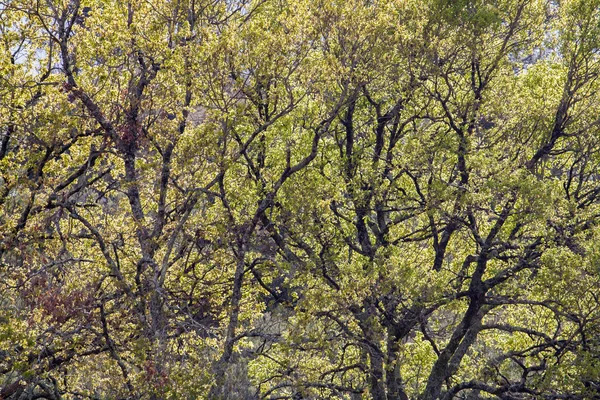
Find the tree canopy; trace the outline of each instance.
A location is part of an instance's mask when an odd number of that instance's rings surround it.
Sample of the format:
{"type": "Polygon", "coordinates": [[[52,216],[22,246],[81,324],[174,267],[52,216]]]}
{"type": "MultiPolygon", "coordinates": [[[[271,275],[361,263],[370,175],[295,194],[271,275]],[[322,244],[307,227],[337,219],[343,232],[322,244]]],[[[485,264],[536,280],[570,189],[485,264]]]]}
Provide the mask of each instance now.
{"type": "Polygon", "coordinates": [[[600,399],[600,0],[0,0],[0,399],[371,399],[375,400],[494,399],[600,399]]]}

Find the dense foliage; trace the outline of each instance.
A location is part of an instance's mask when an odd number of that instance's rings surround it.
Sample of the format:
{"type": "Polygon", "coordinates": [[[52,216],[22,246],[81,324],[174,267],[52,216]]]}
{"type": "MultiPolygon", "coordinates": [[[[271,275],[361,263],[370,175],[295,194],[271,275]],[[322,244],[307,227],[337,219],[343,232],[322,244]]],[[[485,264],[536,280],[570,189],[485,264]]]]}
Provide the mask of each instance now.
{"type": "Polygon", "coordinates": [[[600,399],[600,0],[1,0],[0,17],[0,399],[423,399],[600,399]]]}

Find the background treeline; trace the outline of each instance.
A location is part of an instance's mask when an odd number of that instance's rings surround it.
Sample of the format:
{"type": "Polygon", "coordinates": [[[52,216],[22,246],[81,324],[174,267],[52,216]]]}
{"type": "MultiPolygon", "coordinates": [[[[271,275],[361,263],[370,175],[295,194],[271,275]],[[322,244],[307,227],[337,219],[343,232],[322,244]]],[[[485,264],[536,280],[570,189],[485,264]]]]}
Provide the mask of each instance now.
{"type": "Polygon", "coordinates": [[[0,398],[5,399],[422,399],[600,399],[600,0],[1,0],[0,5],[0,398]]]}

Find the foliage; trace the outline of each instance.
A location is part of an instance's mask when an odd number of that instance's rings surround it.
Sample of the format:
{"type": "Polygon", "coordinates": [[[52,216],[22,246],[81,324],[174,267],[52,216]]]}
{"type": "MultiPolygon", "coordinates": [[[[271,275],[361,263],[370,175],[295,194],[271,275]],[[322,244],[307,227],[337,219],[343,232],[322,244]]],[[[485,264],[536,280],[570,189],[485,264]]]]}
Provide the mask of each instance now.
{"type": "Polygon", "coordinates": [[[423,0],[178,0],[174,1],[54,0],[0,0],[0,398],[15,399],[283,399],[339,398],[344,399],[587,399],[600,397],[600,224],[599,134],[600,4],[597,0],[423,0]]]}

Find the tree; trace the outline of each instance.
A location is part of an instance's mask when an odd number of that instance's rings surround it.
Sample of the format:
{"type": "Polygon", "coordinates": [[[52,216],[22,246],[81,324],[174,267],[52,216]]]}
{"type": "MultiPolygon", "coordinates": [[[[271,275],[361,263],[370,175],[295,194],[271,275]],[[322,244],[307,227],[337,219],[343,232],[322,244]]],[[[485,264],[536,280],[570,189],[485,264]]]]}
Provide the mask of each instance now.
{"type": "Polygon", "coordinates": [[[597,250],[600,187],[598,179],[598,96],[600,4],[594,1],[481,0],[375,1],[100,1],[30,2],[11,0],[0,4],[2,59],[0,178],[1,237],[0,398],[220,398],[525,399],[594,398],[600,395],[600,273],[597,250]]]}

